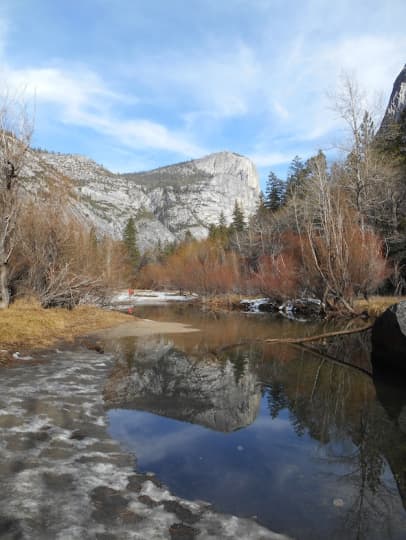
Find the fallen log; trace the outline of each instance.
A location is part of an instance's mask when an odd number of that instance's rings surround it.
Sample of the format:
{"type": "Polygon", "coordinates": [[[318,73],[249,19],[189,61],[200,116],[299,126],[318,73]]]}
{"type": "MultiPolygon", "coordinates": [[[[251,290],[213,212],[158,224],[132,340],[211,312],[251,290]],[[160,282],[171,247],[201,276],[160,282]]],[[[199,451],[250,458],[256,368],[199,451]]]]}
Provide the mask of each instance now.
{"type": "Polygon", "coordinates": [[[250,345],[256,343],[261,343],[296,344],[301,344],[307,342],[317,341],[325,338],[356,333],[360,333],[371,329],[374,323],[372,321],[366,325],[359,327],[334,331],[312,336],[306,336],[298,338],[274,338],[262,339],[260,338],[248,340],[226,345],[216,349],[210,350],[211,353],[215,355],[236,347],[250,345]]]}
{"type": "Polygon", "coordinates": [[[264,341],[267,343],[278,343],[299,344],[307,342],[318,341],[327,338],[337,336],[363,332],[368,330],[372,328],[373,324],[372,322],[361,327],[341,330],[334,331],[316,335],[310,336],[306,336],[298,338],[279,338],[265,339],[264,341]]]}
{"type": "Polygon", "coordinates": [[[372,371],[357,365],[351,363],[341,359],[335,357],[325,352],[320,351],[312,347],[307,346],[302,344],[290,344],[299,350],[318,356],[321,358],[326,359],[332,362],[332,363],[351,368],[357,371],[372,377],[372,371]]]}

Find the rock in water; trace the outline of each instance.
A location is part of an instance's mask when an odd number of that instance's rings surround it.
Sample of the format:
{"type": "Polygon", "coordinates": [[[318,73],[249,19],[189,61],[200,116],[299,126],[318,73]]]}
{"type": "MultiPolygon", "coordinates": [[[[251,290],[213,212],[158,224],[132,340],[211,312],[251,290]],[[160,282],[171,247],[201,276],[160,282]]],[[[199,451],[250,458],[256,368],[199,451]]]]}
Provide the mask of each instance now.
{"type": "Polygon", "coordinates": [[[390,307],[376,320],[372,330],[372,361],[374,372],[386,372],[393,371],[406,375],[406,300],[390,307]]]}

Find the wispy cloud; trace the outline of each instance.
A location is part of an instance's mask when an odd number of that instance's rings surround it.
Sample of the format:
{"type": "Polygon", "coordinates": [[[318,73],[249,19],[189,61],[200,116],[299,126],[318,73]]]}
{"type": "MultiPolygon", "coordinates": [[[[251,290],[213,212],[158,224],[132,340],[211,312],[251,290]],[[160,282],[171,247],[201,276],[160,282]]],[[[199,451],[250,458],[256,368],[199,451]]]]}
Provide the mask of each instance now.
{"type": "Polygon", "coordinates": [[[162,124],[143,119],[123,120],[108,115],[100,116],[95,113],[90,113],[79,110],[69,119],[74,123],[90,127],[112,137],[126,146],[138,149],[155,149],[169,151],[182,155],[192,157],[204,152],[203,147],[190,142],[189,137],[180,131],[170,130],[162,124]]]}
{"type": "Polygon", "coordinates": [[[293,155],[289,152],[282,153],[280,152],[272,152],[268,153],[255,153],[248,155],[254,162],[258,167],[272,167],[278,165],[289,163],[292,159],[293,155]]]}
{"type": "Polygon", "coordinates": [[[255,52],[241,40],[237,40],[227,45],[222,41],[211,42],[205,46],[198,49],[181,53],[177,51],[168,51],[158,56],[146,56],[131,66],[132,79],[147,87],[147,92],[152,91],[157,99],[167,103],[167,96],[174,96],[175,101],[172,106],[182,104],[189,108],[188,113],[198,113],[218,119],[242,116],[250,112],[252,99],[258,91],[262,67],[255,57],[255,52]]]}
{"type": "Polygon", "coordinates": [[[139,118],[123,119],[119,113],[119,108],[128,104],[135,105],[140,101],[134,95],[130,97],[110,89],[100,76],[90,70],[81,67],[69,70],[65,68],[33,68],[16,70],[9,67],[4,69],[4,75],[11,87],[19,88],[24,87],[29,92],[33,92],[38,103],[52,104],[57,106],[60,114],[59,120],[67,124],[82,126],[108,136],[125,146],[137,149],[153,149],[169,151],[184,156],[193,156],[198,155],[205,150],[199,145],[190,142],[190,136],[179,131],[169,129],[165,125],[146,119],[139,118]]]}
{"type": "Polygon", "coordinates": [[[118,163],[132,151],[137,157],[135,162],[163,165],[169,160],[181,159],[227,148],[251,156],[260,168],[277,166],[281,169],[297,154],[306,157],[318,149],[330,146],[342,133],[343,124],[331,108],[326,93],[336,90],[341,72],[353,73],[370,95],[381,94],[388,99],[393,79],[405,62],[406,38],[403,27],[406,14],[406,4],[401,0],[392,0],[390,8],[378,0],[358,4],[345,0],[333,5],[321,0],[293,0],[289,10],[284,2],[270,2],[266,0],[232,0],[220,3],[213,0],[197,0],[193,3],[175,2],[171,4],[135,6],[130,0],[120,0],[120,10],[104,1],[100,6],[103,17],[96,23],[91,9],[74,14],[69,5],[59,6],[49,0],[41,2],[41,16],[37,22],[18,2],[4,0],[0,13],[0,60],[13,84],[27,86],[36,92],[40,111],[47,119],[43,133],[39,133],[40,144],[53,148],[55,131],[60,135],[60,150],[82,152],[81,144],[95,153],[98,142],[110,151],[109,161],[118,163]],[[47,26],[54,30],[52,40],[45,38],[43,29],[47,26]],[[36,35],[28,38],[20,28],[21,22],[36,35]]]}

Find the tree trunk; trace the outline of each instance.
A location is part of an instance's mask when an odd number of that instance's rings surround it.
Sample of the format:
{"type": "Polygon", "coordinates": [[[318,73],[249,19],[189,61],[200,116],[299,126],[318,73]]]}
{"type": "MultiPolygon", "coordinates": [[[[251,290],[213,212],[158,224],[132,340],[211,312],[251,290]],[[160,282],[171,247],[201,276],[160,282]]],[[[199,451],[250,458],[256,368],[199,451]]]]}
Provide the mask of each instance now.
{"type": "Polygon", "coordinates": [[[0,263],[0,298],[1,296],[0,305],[0,309],[8,308],[10,301],[10,296],[8,286],[8,270],[7,263],[2,262],[4,263],[0,263]]]}

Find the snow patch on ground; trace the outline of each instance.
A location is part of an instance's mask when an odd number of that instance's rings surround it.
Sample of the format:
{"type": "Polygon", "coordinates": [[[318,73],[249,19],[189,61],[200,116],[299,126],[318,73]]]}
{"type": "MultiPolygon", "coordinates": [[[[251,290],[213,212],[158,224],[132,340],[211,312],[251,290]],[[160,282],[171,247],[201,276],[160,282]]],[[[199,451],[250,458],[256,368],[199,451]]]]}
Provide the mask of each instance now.
{"type": "Polygon", "coordinates": [[[144,290],[136,290],[133,292],[130,290],[118,292],[111,297],[108,302],[109,305],[114,306],[125,304],[126,306],[145,305],[159,305],[171,302],[190,302],[195,300],[199,297],[193,294],[189,295],[178,294],[171,292],[144,290]]]}
{"type": "Polygon", "coordinates": [[[259,298],[255,299],[245,299],[240,301],[240,304],[243,305],[246,310],[246,311],[254,313],[260,313],[264,311],[260,309],[262,308],[260,307],[270,304],[271,302],[269,298],[259,298]]]}
{"type": "Polygon", "coordinates": [[[114,360],[106,354],[101,362],[99,353],[84,350],[44,354],[39,364],[20,364],[10,369],[0,368],[0,395],[5,405],[0,418],[0,490],[2,497],[0,516],[0,531],[11,531],[7,538],[38,539],[53,538],[63,540],[106,538],[120,540],[170,539],[174,536],[212,540],[231,539],[273,540],[287,538],[258,525],[255,521],[217,513],[205,504],[184,500],[172,494],[152,475],[138,473],[135,469],[135,456],[124,451],[109,435],[104,424],[105,412],[102,391],[114,360]],[[191,526],[181,523],[178,514],[185,514],[185,508],[191,512],[191,526]]]}

